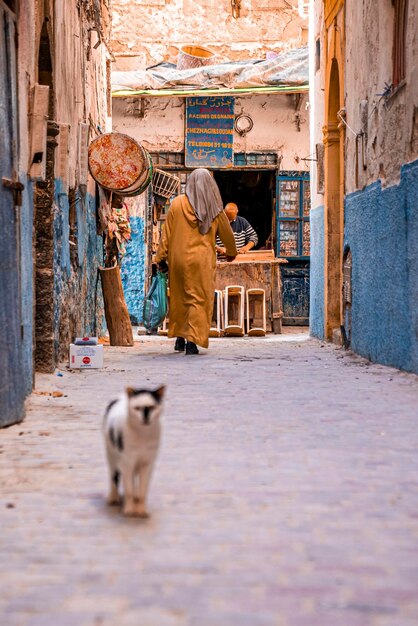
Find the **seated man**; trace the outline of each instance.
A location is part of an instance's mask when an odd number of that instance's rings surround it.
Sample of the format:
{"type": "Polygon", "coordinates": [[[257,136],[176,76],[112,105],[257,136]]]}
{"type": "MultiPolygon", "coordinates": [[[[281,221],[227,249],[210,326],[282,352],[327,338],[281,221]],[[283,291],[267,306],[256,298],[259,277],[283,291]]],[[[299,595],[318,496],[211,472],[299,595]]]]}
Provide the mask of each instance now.
{"type": "MultiPolygon", "coordinates": [[[[238,253],[242,254],[247,252],[256,246],[258,242],[258,237],[255,231],[246,219],[238,215],[238,206],[234,203],[228,203],[224,209],[230,223],[234,236],[238,253]]],[[[221,240],[217,235],[216,240],[216,250],[219,255],[225,255],[226,251],[221,240]]]]}

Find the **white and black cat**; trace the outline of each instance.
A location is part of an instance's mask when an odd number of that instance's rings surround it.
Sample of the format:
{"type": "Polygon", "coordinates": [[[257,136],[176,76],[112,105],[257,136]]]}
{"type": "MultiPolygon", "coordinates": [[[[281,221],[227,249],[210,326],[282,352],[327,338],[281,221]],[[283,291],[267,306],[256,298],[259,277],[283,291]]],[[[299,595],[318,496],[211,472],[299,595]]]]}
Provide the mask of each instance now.
{"type": "Polygon", "coordinates": [[[160,415],[162,411],[162,402],[165,388],[162,386],[154,390],[128,388],[118,399],[111,402],[106,409],[103,428],[110,473],[110,491],[108,499],[108,504],[119,504],[120,498],[118,486],[121,478],[124,495],[123,513],[128,516],[149,517],[146,508],[146,501],[151,475],[160,443],[160,415]]]}

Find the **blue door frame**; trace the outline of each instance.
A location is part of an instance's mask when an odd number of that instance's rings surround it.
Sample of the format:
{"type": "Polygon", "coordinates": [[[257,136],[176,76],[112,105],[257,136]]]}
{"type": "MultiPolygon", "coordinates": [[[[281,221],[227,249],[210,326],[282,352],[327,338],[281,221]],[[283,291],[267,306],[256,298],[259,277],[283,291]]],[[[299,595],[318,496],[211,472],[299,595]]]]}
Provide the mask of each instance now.
{"type": "Polygon", "coordinates": [[[310,248],[310,223],[309,219],[310,207],[310,178],[308,172],[281,172],[276,178],[276,256],[288,259],[289,263],[281,267],[283,306],[283,325],[309,325],[309,270],[310,248]]]}

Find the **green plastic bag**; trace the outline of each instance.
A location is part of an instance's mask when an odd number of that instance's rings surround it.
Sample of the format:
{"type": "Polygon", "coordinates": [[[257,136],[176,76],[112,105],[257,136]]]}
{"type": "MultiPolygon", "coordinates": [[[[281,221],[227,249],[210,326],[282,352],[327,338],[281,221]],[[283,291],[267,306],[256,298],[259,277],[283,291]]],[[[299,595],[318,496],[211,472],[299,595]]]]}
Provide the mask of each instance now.
{"type": "Polygon", "coordinates": [[[162,272],[158,271],[152,279],[150,287],[144,299],[143,310],[143,324],[147,330],[152,330],[161,326],[167,314],[168,305],[167,292],[167,272],[162,272]]]}

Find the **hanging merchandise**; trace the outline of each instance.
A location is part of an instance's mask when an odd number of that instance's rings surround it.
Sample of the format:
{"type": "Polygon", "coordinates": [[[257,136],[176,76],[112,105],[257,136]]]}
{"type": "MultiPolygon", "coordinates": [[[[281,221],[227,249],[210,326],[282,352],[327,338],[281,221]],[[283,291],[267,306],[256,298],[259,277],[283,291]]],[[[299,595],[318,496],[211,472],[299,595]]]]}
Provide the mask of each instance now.
{"type": "Polygon", "coordinates": [[[108,237],[111,239],[115,239],[119,255],[122,256],[126,253],[126,243],[131,239],[131,229],[129,219],[128,208],[125,202],[119,207],[112,206],[110,218],[108,224],[108,237]]]}
{"type": "Polygon", "coordinates": [[[105,267],[112,267],[115,265],[120,265],[121,259],[126,254],[126,245],[131,237],[131,231],[129,211],[127,204],[123,202],[123,197],[111,193],[108,202],[108,212],[105,219],[105,225],[103,231],[105,234],[104,246],[105,254],[104,263],[105,267]]]}
{"type": "Polygon", "coordinates": [[[97,234],[101,235],[107,231],[109,221],[112,213],[111,202],[110,194],[106,190],[99,186],[98,187],[99,202],[98,211],[98,225],[97,234]]]}

